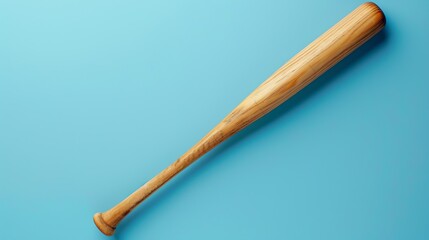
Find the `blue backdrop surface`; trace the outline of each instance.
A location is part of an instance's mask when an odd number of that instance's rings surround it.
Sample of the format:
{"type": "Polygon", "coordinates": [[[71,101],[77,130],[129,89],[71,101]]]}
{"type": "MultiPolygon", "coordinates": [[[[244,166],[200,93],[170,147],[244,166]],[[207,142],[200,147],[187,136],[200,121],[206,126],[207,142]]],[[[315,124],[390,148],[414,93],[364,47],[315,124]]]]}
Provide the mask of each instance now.
{"type": "MultiPolygon", "coordinates": [[[[0,7],[0,239],[105,239],[92,223],[92,214],[110,208],[175,160],[215,125],[246,96],[287,60],[361,3],[353,0],[299,1],[187,1],[150,1],[2,0],[0,7]]],[[[429,51],[429,2],[422,0],[381,0],[376,2],[385,12],[388,22],[385,30],[288,102],[220,146],[179,175],[145,202],[122,223],[113,239],[367,239],[429,239],[429,80],[427,74],[429,51]]]]}

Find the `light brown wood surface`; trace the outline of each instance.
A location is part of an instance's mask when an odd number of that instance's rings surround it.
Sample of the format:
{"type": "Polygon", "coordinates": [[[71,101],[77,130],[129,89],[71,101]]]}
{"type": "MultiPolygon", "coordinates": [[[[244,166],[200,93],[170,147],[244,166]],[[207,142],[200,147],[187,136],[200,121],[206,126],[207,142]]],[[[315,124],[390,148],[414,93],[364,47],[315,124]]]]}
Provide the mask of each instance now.
{"type": "Polygon", "coordinates": [[[385,24],[385,18],[383,12],[373,3],[364,3],[296,55],[280,68],[256,89],[203,138],[176,161],[121,202],[106,212],[94,214],[94,221],[100,231],[107,235],[112,235],[120,221],[139,204],[169,180],[203,155],[222,142],[278,106],[299,91],[381,30],[385,24]]]}

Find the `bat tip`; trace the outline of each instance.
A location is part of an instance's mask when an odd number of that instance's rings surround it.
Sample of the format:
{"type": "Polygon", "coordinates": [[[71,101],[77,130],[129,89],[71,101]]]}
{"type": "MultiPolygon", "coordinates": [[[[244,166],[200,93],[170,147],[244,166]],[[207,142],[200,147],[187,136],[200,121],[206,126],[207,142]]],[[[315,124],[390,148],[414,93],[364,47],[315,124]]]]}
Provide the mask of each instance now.
{"type": "Polygon", "coordinates": [[[102,213],[96,213],[93,218],[95,224],[100,231],[104,234],[108,236],[110,236],[114,234],[115,230],[116,229],[112,227],[105,222],[102,216],[102,213]]]}
{"type": "Polygon", "coordinates": [[[381,22],[383,26],[386,24],[386,18],[384,12],[382,10],[376,3],[372,2],[366,2],[362,4],[362,7],[366,8],[375,12],[378,17],[379,21],[381,22]]]}

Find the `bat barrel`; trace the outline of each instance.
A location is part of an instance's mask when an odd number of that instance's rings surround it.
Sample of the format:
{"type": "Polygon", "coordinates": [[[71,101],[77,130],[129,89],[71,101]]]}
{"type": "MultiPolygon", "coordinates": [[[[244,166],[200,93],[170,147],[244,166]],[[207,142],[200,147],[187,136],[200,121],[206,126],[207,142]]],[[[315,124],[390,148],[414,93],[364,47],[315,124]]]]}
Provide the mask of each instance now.
{"type": "Polygon", "coordinates": [[[301,51],[280,68],[256,89],[225,118],[223,122],[233,123],[236,132],[240,130],[272,110],[291,97],[352,52],[380,31],[385,25],[386,20],[383,12],[377,5],[371,2],[368,2],[361,5],[349,14],[301,51]]]}

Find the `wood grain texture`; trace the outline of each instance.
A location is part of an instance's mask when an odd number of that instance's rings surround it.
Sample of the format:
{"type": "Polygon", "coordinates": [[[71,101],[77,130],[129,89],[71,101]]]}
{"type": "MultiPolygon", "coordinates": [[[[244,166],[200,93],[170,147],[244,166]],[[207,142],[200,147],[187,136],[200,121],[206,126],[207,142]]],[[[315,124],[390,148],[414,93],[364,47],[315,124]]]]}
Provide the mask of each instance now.
{"type": "Polygon", "coordinates": [[[133,193],[128,197],[107,212],[94,214],[94,221],[100,231],[107,235],[112,235],[116,227],[123,218],[139,204],[169,180],[203,155],[222,142],[278,106],[306,86],[373,36],[385,26],[385,18],[383,13],[375,3],[364,3],[296,55],[280,68],[256,89],[203,138],[176,161],[133,193]]]}

